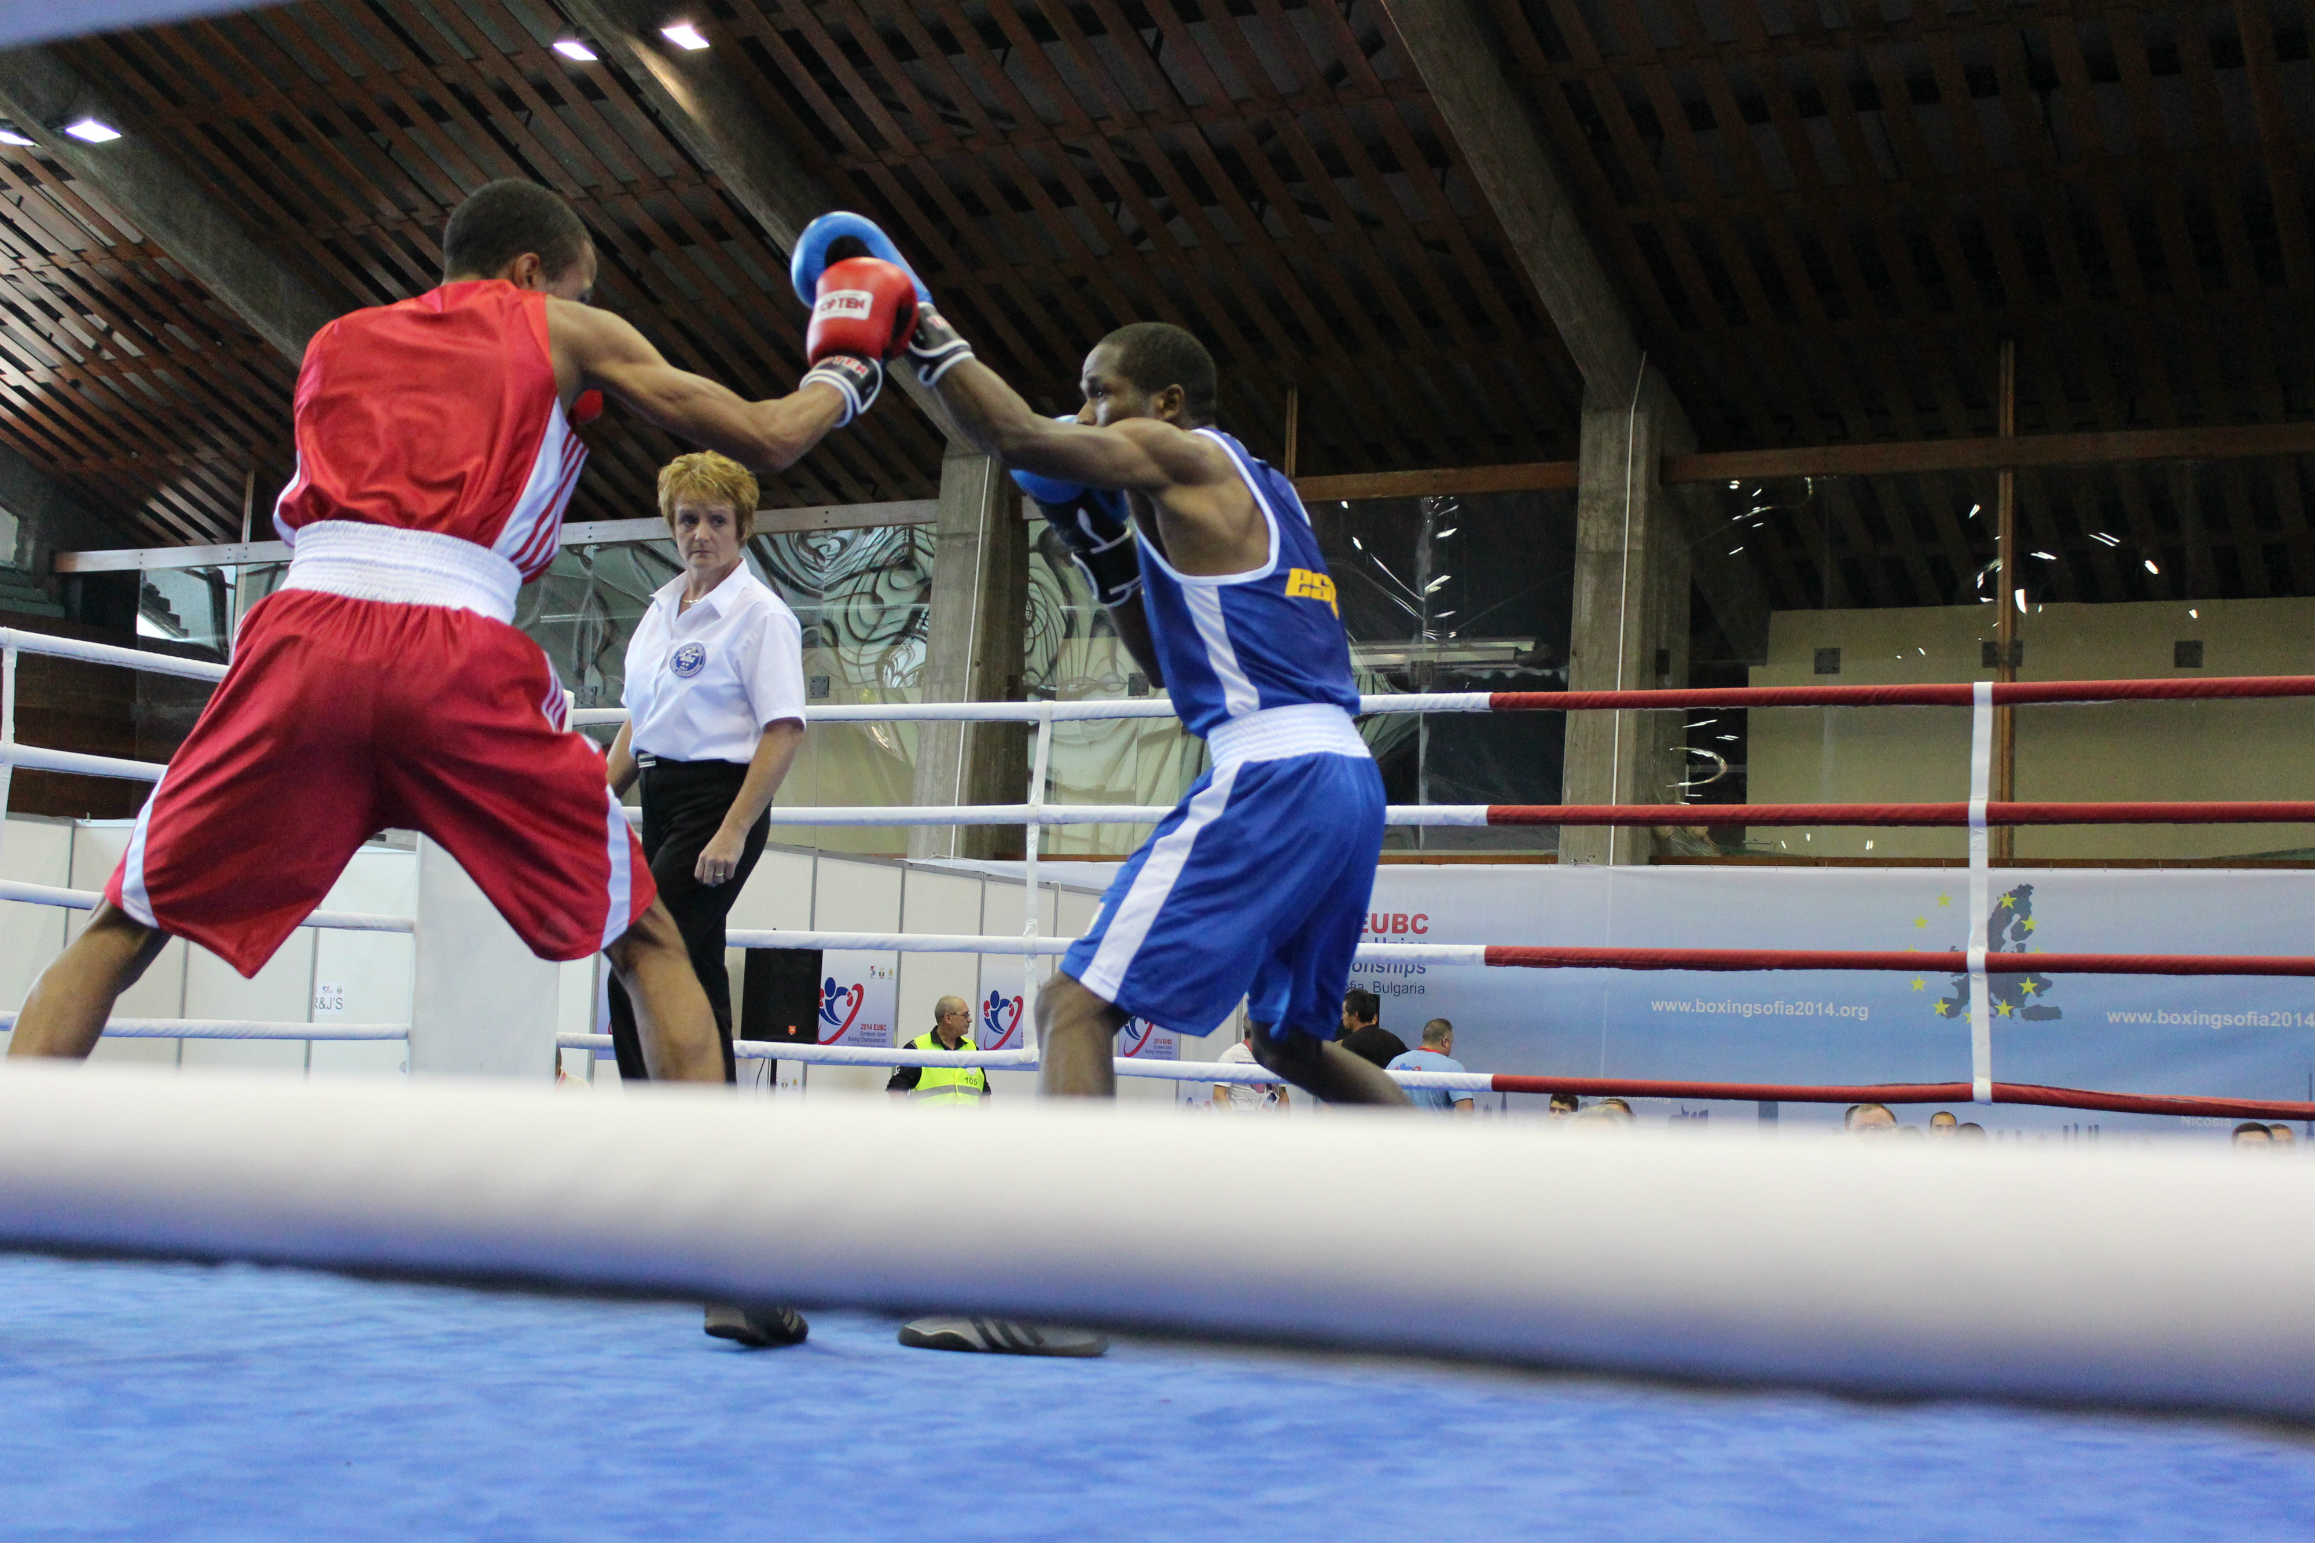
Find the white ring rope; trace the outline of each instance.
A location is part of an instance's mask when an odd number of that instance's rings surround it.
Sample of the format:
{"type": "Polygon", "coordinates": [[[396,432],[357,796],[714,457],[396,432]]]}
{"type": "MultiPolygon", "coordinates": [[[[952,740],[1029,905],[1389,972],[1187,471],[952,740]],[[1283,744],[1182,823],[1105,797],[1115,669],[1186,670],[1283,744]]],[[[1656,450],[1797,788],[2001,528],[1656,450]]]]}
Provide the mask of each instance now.
{"type": "MultiPolygon", "coordinates": [[[[734,1059],[786,1061],[816,1064],[976,1068],[1007,1070],[1037,1070],[1040,1063],[1036,1051],[941,1051],[734,1039],[734,1059]]],[[[1259,1066],[1232,1062],[1162,1061],[1117,1056],[1113,1060],[1117,1075],[1186,1082],[1267,1085],[1282,1081],[1278,1074],[1259,1066]]],[[[1407,1087],[1483,1093],[1495,1092],[1491,1073],[1394,1072],[1388,1074],[1407,1087]]],[[[557,1049],[602,1051],[615,1047],[609,1034],[563,1033],[556,1036],[557,1049]]]]}
{"type": "MultiPolygon", "coordinates": [[[[106,1021],[105,1038],[261,1041],[397,1041],[409,1038],[408,1024],[328,1024],[316,1022],[134,1018],[113,1018],[106,1021]]],[[[0,1033],[12,1029],[19,1015],[15,1010],[0,1011],[0,1033]]]]}
{"type": "MultiPolygon", "coordinates": [[[[92,910],[105,897],[99,892],[0,879],[0,902],[10,901],[78,910],[92,910]]],[[[412,918],[387,914],[316,911],[307,916],[300,926],[331,930],[397,933],[409,934],[415,930],[412,918]]]]}
{"type": "Polygon", "coordinates": [[[1212,1120],[1189,1142],[1173,1109],[1026,1099],[976,1112],[969,1137],[976,1172],[1037,1175],[1036,1183],[952,1185],[927,1206],[922,1174],[954,1168],[961,1127],[871,1099],[764,1112],[722,1091],[651,1085],[612,1100],[453,1080],[382,1084],[24,1066],[0,1080],[0,1242],[26,1248],[262,1261],[708,1299],[1000,1312],[1041,1319],[1747,1382],[1784,1380],[1885,1394],[2004,1396],[2315,1417],[2315,1165],[2197,1152],[1995,1146],[1959,1150],[1715,1129],[1642,1133],[1525,1122],[1450,1122],[1344,1108],[1318,1120],[1212,1120]],[[1216,1205],[1211,1196],[1245,1193],[1254,1174],[1265,1204],[1216,1205]],[[572,1174],[588,1176],[589,1203],[568,1204],[572,1174]],[[2252,1249],[2259,1269],[2213,1268],[2252,1249]]]}

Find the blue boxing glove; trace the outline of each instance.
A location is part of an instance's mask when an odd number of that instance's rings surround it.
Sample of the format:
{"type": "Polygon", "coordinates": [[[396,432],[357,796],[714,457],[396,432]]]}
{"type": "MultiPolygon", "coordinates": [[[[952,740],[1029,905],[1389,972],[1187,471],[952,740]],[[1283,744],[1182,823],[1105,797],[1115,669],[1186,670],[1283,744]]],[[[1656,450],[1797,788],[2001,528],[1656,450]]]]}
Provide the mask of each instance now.
{"type": "Polygon", "coordinates": [[[920,382],[929,388],[958,363],[974,357],[972,348],[933,306],[928,290],[892,241],[872,220],[851,211],[834,211],[815,218],[799,236],[791,261],[791,280],[799,299],[807,306],[816,306],[821,278],[830,264],[866,255],[892,264],[906,273],[917,294],[917,317],[907,339],[907,351],[920,382]]]}
{"type": "MultiPolygon", "coordinates": [[[[1135,598],[1142,584],[1130,517],[1123,491],[1088,488],[1015,468],[1009,474],[1022,491],[1038,505],[1048,523],[1085,576],[1097,600],[1107,608],[1135,598]]],[[[1056,421],[1075,422],[1073,417],[1063,416],[1056,421]]]]}

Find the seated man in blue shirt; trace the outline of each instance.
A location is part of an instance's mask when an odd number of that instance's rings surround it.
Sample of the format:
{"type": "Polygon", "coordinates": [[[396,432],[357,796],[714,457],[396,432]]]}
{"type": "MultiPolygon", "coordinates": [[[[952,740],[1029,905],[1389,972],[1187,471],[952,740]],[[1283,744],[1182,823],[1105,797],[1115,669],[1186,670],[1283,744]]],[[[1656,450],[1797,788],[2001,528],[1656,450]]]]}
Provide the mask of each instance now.
{"type": "MultiPolygon", "coordinates": [[[[1403,1071],[1464,1073],[1467,1069],[1452,1056],[1453,1026],[1449,1020],[1435,1017],[1424,1025],[1419,1048],[1402,1053],[1391,1060],[1385,1070],[1391,1072],[1403,1071]]],[[[1474,1102],[1469,1093],[1457,1090],[1415,1087],[1406,1090],[1411,1101],[1418,1108],[1468,1115],[1474,1113],[1474,1102]]]]}

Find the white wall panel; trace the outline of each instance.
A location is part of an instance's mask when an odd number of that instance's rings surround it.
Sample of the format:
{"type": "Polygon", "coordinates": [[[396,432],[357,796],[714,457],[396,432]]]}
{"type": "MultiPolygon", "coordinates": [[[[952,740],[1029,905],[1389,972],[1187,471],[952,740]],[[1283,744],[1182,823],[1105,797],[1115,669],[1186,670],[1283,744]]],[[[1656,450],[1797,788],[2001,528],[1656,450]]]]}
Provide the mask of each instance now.
{"type": "MultiPolygon", "coordinates": [[[[314,983],[342,991],[343,1011],[322,1015],[351,1023],[408,1023],[410,1016],[415,944],[411,935],[319,930],[314,932],[314,983]]],[[[414,914],[417,885],[415,853],[407,849],[372,844],[359,850],[322,904],[327,910],[406,916],[414,914]]],[[[313,1045],[311,1063],[314,1075],[398,1076],[407,1072],[408,1046],[400,1042],[326,1042],[313,1045]]]]}

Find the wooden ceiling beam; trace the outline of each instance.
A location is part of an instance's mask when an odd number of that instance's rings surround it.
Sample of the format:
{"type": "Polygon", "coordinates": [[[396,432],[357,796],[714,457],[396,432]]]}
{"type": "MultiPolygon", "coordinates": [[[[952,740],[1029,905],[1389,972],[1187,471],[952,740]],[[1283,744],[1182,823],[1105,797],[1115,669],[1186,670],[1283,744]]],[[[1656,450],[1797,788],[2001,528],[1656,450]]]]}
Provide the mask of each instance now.
{"type": "MultiPolygon", "coordinates": [[[[650,103],[680,144],[750,216],[782,257],[792,252],[805,224],[836,206],[834,198],[719,60],[695,66],[677,57],[656,35],[665,9],[653,0],[556,0],[559,6],[650,103]]],[[[898,369],[892,380],[946,443],[956,439],[955,431],[930,394],[907,369],[898,369]]]]}
{"type": "Polygon", "coordinates": [[[137,132],[133,119],[120,124],[127,137],[103,146],[86,145],[59,132],[64,119],[91,111],[105,113],[105,91],[70,67],[53,49],[27,48],[0,53],[0,110],[77,179],[96,189],[257,332],[288,358],[301,358],[306,340],[345,307],[320,292],[239,225],[236,213],[208,199],[172,156],[137,132]]]}
{"type": "Polygon", "coordinates": [[[1588,396],[1600,402],[1628,402],[1636,390],[1643,352],[1636,330],[1585,232],[1586,223],[1468,0],[1384,0],[1402,47],[1438,104],[1438,110],[1584,380],[1588,396]]]}

